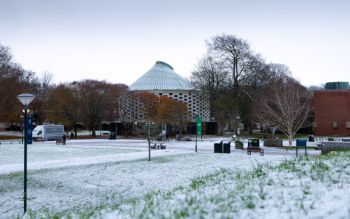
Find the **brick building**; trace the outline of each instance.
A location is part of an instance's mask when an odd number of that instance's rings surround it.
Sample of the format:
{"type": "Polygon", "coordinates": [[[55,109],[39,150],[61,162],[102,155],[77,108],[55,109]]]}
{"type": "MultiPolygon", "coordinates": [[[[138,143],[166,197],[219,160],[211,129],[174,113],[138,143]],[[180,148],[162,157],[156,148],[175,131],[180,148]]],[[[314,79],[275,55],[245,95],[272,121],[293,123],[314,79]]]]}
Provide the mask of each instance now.
{"type": "Polygon", "coordinates": [[[313,106],[314,110],[314,122],[313,126],[315,135],[320,136],[350,136],[350,89],[336,89],[332,90],[330,89],[328,90],[320,90],[314,92],[313,106]]]}

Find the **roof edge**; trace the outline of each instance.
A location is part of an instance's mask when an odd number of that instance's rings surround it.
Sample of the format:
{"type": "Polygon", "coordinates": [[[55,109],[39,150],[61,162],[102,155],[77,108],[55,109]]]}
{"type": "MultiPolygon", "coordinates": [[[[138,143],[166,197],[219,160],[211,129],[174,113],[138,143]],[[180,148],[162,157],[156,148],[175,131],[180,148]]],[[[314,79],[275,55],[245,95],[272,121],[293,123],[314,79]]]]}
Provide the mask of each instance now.
{"type": "Polygon", "coordinates": [[[156,61],[156,65],[159,64],[164,65],[168,67],[173,70],[175,69],[169,64],[165,62],[161,61],[156,61]]]}

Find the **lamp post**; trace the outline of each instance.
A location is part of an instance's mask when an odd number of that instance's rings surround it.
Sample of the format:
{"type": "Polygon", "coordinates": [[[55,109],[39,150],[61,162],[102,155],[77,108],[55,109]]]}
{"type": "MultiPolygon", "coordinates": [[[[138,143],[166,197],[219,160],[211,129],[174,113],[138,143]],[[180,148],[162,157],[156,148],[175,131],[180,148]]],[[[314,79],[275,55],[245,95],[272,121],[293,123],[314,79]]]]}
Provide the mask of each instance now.
{"type": "Polygon", "coordinates": [[[26,213],[27,209],[27,113],[28,105],[32,102],[35,97],[34,95],[28,93],[24,93],[19,95],[18,94],[17,98],[24,106],[24,213],[26,213]]]}
{"type": "Polygon", "coordinates": [[[148,125],[148,131],[147,129],[148,135],[147,139],[148,143],[148,161],[151,161],[151,122],[147,122],[146,124],[148,125]]]}

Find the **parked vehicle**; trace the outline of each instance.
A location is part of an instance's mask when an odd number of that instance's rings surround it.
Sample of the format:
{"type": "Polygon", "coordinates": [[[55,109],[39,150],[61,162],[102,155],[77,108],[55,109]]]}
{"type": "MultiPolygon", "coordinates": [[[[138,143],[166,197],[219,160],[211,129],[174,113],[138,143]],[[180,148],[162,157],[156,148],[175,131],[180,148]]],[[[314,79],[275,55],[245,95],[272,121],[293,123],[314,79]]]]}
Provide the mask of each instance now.
{"type": "Polygon", "coordinates": [[[52,125],[40,125],[36,126],[32,132],[32,137],[34,141],[47,141],[61,139],[64,134],[64,125],[54,125],[50,124],[52,125]]]}

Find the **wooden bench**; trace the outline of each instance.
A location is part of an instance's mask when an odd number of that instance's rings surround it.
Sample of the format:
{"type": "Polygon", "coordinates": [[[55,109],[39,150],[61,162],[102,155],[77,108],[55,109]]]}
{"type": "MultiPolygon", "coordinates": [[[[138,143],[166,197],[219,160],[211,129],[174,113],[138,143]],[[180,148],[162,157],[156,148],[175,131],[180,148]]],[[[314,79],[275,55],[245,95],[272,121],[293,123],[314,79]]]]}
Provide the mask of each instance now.
{"type": "Polygon", "coordinates": [[[264,150],[262,148],[255,146],[248,146],[247,149],[247,154],[250,155],[251,155],[251,152],[259,152],[262,157],[264,154],[264,150]]]}
{"type": "Polygon", "coordinates": [[[66,142],[61,138],[57,138],[59,139],[56,139],[56,145],[63,144],[61,145],[65,145],[66,142]]]}
{"type": "Polygon", "coordinates": [[[161,143],[158,147],[160,148],[158,149],[166,149],[166,145],[161,143]]]}
{"type": "Polygon", "coordinates": [[[159,144],[155,143],[152,145],[151,144],[151,149],[166,149],[166,145],[162,143],[157,143],[159,144]]]}

